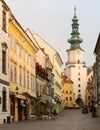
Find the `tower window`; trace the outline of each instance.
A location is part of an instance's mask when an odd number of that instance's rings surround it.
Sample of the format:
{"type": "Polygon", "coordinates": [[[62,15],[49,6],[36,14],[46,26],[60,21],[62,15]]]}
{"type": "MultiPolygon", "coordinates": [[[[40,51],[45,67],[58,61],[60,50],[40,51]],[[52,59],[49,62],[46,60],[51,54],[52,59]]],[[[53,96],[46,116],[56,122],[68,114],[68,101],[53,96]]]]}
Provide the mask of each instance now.
{"type": "Polygon", "coordinates": [[[78,72],[78,75],[80,75],[80,72],[78,72]]]}
{"type": "Polygon", "coordinates": [[[78,63],[80,63],[80,60],[78,60],[78,63]]]}
{"type": "Polygon", "coordinates": [[[80,87],[80,84],[78,84],[78,87],[80,87]]]}
{"type": "Polygon", "coordinates": [[[77,91],[80,92],[80,89],[77,91]]]}
{"type": "Polygon", "coordinates": [[[80,69],[80,66],[78,66],[78,69],[80,69]]]}
{"type": "Polygon", "coordinates": [[[78,81],[80,81],[80,78],[78,78],[78,81]]]}

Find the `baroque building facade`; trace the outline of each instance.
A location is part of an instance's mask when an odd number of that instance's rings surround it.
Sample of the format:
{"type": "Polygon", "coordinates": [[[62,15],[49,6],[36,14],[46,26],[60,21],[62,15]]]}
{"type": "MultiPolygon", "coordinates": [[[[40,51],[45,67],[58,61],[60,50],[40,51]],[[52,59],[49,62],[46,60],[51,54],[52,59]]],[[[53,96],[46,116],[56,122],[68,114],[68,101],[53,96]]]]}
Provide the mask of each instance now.
{"type": "Polygon", "coordinates": [[[29,119],[31,113],[35,113],[35,106],[34,106],[36,99],[36,90],[35,72],[35,54],[38,50],[38,49],[34,44],[34,43],[27,34],[18,22],[11,12],[9,14],[9,78],[10,82],[9,87],[10,91],[9,98],[9,105],[10,121],[17,121],[27,119],[29,119]]]}
{"type": "Polygon", "coordinates": [[[40,113],[45,114],[52,113],[54,109],[52,108],[55,108],[57,113],[60,112],[61,108],[61,67],[63,63],[60,56],[56,50],[54,49],[40,37],[32,33],[32,35],[28,33],[22,27],[13,14],[8,6],[9,4],[9,0],[0,0],[0,11],[1,9],[0,16],[1,17],[0,24],[0,58],[0,123],[4,123],[8,122],[9,123],[15,121],[15,122],[21,120],[29,120],[31,115],[35,115],[40,113]]]}
{"type": "Polygon", "coordinates": [[[9,58],[8,60],[9,56],[8,47],[9,46],[8,31],[8,16],[9,8],[5,2],[4,0],[0,0],[0,123],[6,122],[5,121],[6,117],[10,116],[9,115],[9,69],[8,71],[9,63],[9,58]]]}
{"type": "Polygon", "coordinates": [[[28,28],[26,31],[27,33],[34,42],[38,49],[38,50],[35,56],[36,56],[36,89],[37,97],[36,110],[37,108],[36,112],[37,110],[36,114],[47,114],[52,112],[52,105],[53,93],[52,95],[54,84],[54,75],[52,71],[53,67],[53,66],[50,60],[49,55],[48,56],[45,52],[45,48],[41,48],[35,38],[31,31],[28,28]]]}
{"type": "Polygon", "coordinates": [[[73,108],[74,103],[75,105],[75,100],[74,89],[74,85],[73,81],[66,76],[65,76],[63,72],[61,76],[62,90],[62,99],[61,97],[62,103],[62,107],[66,109],[67,108],[73,108]]]}
{"type": "Polygon", "coordinates": [[[95,91],[95,95],[94,93],[95,96],[95,100],[96,100],[98,106],[97,107],[97,114],[100,118],[100,32],[99,34],[95,48],[94,53],[96,55],[94,67],[94,80],[95,80],[94,84],[95,88],[94,87],[95,91]]]}
{"type": "Polygon", "coordinates": [[[52,91],[54,88],[54,99],[55,101],[53,102],[56,102],[53,108],[54,108],[53,111],[55,108],[57,113],[60,112],[61,108],[61,103],[60,105],[61,97],[61,68],[63,63],[61,58],[58,52],[52,47],[43,39],[37,34],[35,33],[33,33],[33,35],[36,40],[41,48],[44,48],[44,52],[49,56],[51,63],[53,66],[52,72],[54,75],[54,85],[52,91]]]}
{"type": "Polygon", "coordinates": [[[94,96],[94,92],[93,81],[93,67],[89,67],[87,70],[87,81],[86,94],[86,104],[89,108],[90,107],[93,105],[94,96]]]}
{"type": "Polygon", "coordinates": [[[66,64],[66,67],[64,71],[66,76],[68,76],[74,83],[75,99],[77,103],[82,107],[85,102],[86,98],[85,90],[86,92],[87,80],[87,68],[83,59],[84,50],[81,48],[80,44],[83,40],[79,37],[80,32],[79,34],[78,28],[79,24],[78,23],[78,19],[76,15],[76,6],[74,9],[74,16],[72,20],[73,24],[72,22],[72,29],[71,38],[68,39],[68,41],[71,45],[69,49],[67,51],[68,56],[68,60],[66,64]]]}

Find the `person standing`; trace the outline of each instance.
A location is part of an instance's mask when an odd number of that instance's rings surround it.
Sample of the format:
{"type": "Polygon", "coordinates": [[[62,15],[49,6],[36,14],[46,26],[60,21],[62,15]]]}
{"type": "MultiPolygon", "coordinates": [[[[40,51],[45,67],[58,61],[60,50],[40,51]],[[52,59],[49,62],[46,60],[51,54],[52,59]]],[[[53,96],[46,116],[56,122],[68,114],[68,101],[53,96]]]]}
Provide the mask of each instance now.
{"type": "Polygon", "coordinates": [[[96,109],[95,104],[93,104],[92,109],[92,117],[96,117],[96,109]]]}

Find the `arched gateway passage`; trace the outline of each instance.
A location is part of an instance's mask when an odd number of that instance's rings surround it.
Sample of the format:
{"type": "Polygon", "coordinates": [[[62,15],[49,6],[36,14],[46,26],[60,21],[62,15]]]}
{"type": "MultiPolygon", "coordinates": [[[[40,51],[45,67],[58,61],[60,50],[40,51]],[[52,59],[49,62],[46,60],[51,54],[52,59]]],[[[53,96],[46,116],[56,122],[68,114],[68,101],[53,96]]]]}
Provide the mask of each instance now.
{"type": "Polygon", "coordinates": [[[76,101],[76,102],[81,108],[83,105],[83,100],[81,98],[77,98],[76,101]]]}

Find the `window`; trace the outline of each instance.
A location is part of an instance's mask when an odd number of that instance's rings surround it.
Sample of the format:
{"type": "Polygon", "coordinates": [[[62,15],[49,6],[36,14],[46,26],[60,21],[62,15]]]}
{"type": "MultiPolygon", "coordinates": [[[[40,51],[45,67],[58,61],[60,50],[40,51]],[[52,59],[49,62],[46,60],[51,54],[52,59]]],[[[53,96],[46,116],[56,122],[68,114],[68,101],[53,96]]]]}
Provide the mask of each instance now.
{"type": "Polygon", "coordinates": [[[7,103],[6,94],[7,96],[6,89],[4,86],[2,93],[2,104],[3,102],[2,107],[2,111],[4,112],[8,111],[6,109],[7,103]]]}
{"type": "Polygon", "coordinates": [[[80,84],[78,84],[78,87],[80,87],[80,84]]]}
{"type": "Polygon", "coordinates": [[[80,89],[77,91],[80,92],[80,89]]]}
{"type": "Polygon", "coordinates": [[[80,72],[78,72],[78,75],[80,75],[80,72]]]}
{"type": "Polygon", "coordinates": [[[31,90],[33,90],[33,88],[32,85],[33,87],[32,77],[31,78],[31,90]]]}
{"type": "Polygon", "coordinates": [[[34,60],[33,56],[31,56],[30,61],[32,68],[34,65],[34,60]]]}
{"type": "Polygon", "coordinates": [[[25,61],[25,51],[23,51],[23,58],[25,61]]]}
{"type": "Polygon", "coordinates": [[[80,81],[80,78],[78,78],[78,81],[80,81]]]}
{"type": "MultiPolygon", "coordinates": [[[[51,82],[54,86],[54,74],[52,72],[51,77],[51,82]]],[[[46,72],[46,71],[45,70],[45,72],[46,72]]]]}
{"type": "Polygon", "coordinates": [[[78,60],[78,63],[80,63],[80,60],[78,60]]]}
{"type": "Polygon", "coordinates": [[[72,97],[70,97],[70,101],[72,101],[72,97]]]}
{"type": "Polygon", "coordinates": [[[25,50],[25,60],[27,63],[27,52],[25,50]]]}
{"type": "Polygon", "coordinates": [[[31,79],[31,90],[34,91],[34,80],[32,76],[31,79]]]}
{"type": "Polygon", "coordinates": [[[72,91],[70,91],[70,94],[72,94],[72,91]]]}
{"type": "Polygon", "coordinates": [[[92,92],[90,92],[90,95],[92,95],[92,92]]]}
{"type": "Polygon", "coordinates": [[[6,63],[7,65],[6,60],[7,60],[6,57],[7,46],[6,43],[3,43],[2,46],[2,73],[6,74],[6,63]]]}
{"type": "Polygon", "coordinates": [[[0,98],[0,105],[1,103],[1,96],[0,98]]]}
{"type": "Polygon", "coordinates": [[[24,89],[26,86],[26,75],[24,70],[24,89]]]}
{"type": "Polygon", "coordinates": [[[66,101],[68,101],[68,97],[66,97],[66,101]]]}
{"type": "Polygon", "coordinates": [[[28,57],[28,62],[30,65],[31,61],[30,63],[31,59],[29,54],[28,57]]]}
{"type": "Polygon", "coordinates": [[[23,51],[23,58],[27,63],[27,51],[23,51]]]}
{"type": "Polygon", "coordinates": [[[14,51],[16,51],[16,39],[14,37],[14,51]]]}
{"type": "Polygon", "coordinates": [[[23,48],[19,47],[19,56],[22,56],[22,49],[23,48]]]}
{"type": "Polygon", "coordinates": [[[29,73],[27,73],[27,87],[29,90],[29,73]]]}
{"type": "Polygon", "coordinates": [[[13,69],[11,64],[10,67],[10,80],[13,81],[13,69]]]}
{"type": "Polygon", "coordinates": [[[4,51],[2,51],[2,73],[5,73],[6,75],[6,52],[4,51]]]}
{"type": "Polygon", "coordinates": [[[18,81],[17,80],[17,71],[15,66],[14,68],[14,82],[18,81]]]}
{"type": "Polygon", "coordinates": [[[66,94],[68,94],[68,91],[66,91],[66,94]]]}
{"type": "Polygon", "coordinates": [[[14,47],[13,46],[13,37],[11,33],[10,35],[10,48],[14,47]]]}
{"type": "Polygon", "coordinates": [[[19,84],[22,85],[22,71],[20,67],[19,78],[19,84]]]}
{"type": "Polygon", "coordinates": [[[6,31],[6,23],[7,25],[6,20],[7,20],[6,17],[6,8],[4,8],[2,14],[2,27],[3,31],[7,32],[6,31]]]}
{"type": "Polygon", "coordinates": [[[88,96],[88,100],[90,100],[90,96],[88,96]]]}
{"type": "Polygon", "coordinates": [[[30,54],[30,59],[29,64],[32,65],[32,59],[30,54]]]}
{"type": "Polygon", "coordinates": [[[78,69],[80,69],[80,66],[78,66],[78,69]]]}

